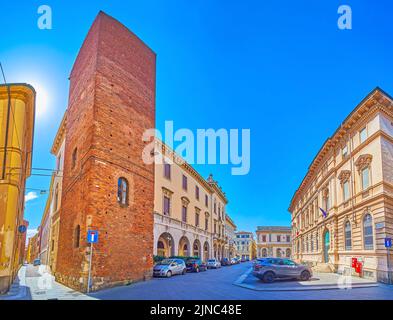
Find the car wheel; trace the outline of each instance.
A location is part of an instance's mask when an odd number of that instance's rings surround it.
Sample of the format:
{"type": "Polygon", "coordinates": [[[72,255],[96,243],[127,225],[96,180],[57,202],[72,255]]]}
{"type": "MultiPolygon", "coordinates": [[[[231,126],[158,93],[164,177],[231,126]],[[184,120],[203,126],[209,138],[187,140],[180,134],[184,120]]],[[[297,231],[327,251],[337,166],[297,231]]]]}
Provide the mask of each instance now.
{"type": "Polygon", "coordinates": [[[185,275],[186,273],[186,269],[184,269],[183,268],[182,275],[185,275]]]}
{"type": "Polygon", "coordinates": [[[275,277],[273,272],[266,272],[263,276],[263,282],[267,283],[271,283],[273,282],[275,277]]]}
{"type": "Polygon", "coordinates": [[[172,272],[170,271],[168,271],[166,275],[167,278],[170,278],[172,276],[172,272]]]}
{"type": "Polygon", "coordinates": [[[198,266],[195,270],[196,273],[199,273],[200,271],[199,267],[198,266]]]}
{"type": "Polygon", "coordinates": [[[308,281],[311,277],[311,275],[309,271],[303,271],[301,274],[300,279],[303,281],[308,281]]]}

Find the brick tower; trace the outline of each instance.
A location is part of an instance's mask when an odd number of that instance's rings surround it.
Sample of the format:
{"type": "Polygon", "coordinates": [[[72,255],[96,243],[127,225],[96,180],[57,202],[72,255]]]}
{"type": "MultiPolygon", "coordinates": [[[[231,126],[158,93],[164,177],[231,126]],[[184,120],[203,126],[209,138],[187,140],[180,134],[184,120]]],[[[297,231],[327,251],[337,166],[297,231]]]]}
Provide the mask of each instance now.
{"type": "Polygon", "coordinates": [[[99,242],[94,247],[92,267],[93,290],[139,280],[149,276],[152,270],[153,238],[154,165],[145,165],[142,160],[142,151],[146,144],[142,139],[143,130],[155,127],[155,78],[156,56],[144,43],[122,24],[101,11],[94,22],[77,57],[70,76],[69,106],[67,112],[65,153],[59,237],[58,260],[56,279],[66,285],[82,291],[87,289],[89,246],[86,241],[86,236],[89,229],[99,231],[99,242]],[[119,200],[118,183],[121,178],[125,179],[128,192],[125,201],[119,200]]]}

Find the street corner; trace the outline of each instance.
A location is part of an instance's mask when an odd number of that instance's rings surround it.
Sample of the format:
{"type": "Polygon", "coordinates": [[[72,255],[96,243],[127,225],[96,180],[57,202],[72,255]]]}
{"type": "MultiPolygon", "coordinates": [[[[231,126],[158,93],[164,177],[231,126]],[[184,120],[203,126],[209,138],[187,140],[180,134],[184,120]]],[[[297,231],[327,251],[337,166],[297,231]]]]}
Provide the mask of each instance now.
{"type": "Polygon", "coordinates": [[[249,269],[236,280],[233,285],[244,288],[257,291],[308,291],[331,290],[349,290],[359,288],[368,288],[381,286],[380,284],[374,281],[352,276],[342,275],[334,273],[316,273],[309,281],[303,281],[295,279],[277,279],[271,283],[266,283],[256,277],[252,273],[252,269],[249,269]]]}

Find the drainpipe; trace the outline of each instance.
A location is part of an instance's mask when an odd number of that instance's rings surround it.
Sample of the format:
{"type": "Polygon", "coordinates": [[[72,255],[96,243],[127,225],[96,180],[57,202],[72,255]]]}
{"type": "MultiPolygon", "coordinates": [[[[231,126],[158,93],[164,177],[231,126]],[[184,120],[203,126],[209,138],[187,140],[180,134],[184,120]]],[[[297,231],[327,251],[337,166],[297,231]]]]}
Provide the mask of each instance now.
{"type": "Polygon", "coordinates": [[[6,130],[5,135],[4,150],[3,163],[2,172],[2,176],[1,180],[5,180],[6,178],[6,171],[7,157],[8,141],[9,129],[10,123],[11,103],[11,97],[10,86],[6,84],[7,87],[8,99],[7,115],[6,122],[6,130]]]}

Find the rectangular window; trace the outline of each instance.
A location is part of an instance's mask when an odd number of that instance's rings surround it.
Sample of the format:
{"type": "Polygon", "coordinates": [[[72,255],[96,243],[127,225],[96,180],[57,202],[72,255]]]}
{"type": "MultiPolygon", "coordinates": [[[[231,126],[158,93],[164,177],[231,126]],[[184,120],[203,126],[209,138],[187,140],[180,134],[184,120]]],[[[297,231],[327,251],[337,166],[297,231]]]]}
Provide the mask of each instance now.
{"type": "Polygon", "coordinates": [[[363,143],[367,138],[367,129],[366,127],[362,129],[359,134],[360,136],[360,143],[363,143]]]}
{"type": "Polygon", "coordinates": [[[183,190],[187,191],[188,185],[187,180],[188,180],[186,176],[184,174],[182,177],[182,184],[183,190]]]}
{"type": "Polygon", "coordinates": [[[166,163],[164,163],[164,177],[168,179],[171,179],[171,168],[170,164],[166,163]]]}
{"type": "Polygon", "coordinates": [[[196,186],[195,191],[195,195],[197,200],[199,200],[199,188],[200,187],[196,186]]]}
{"type": "Polygon", "coordinates": [[[277,242],[281,242],[281,236],[279,235],[277,235],[277,242]]]}
{"type": "Polygon", "coordinates": [[[208,200],[208,196],[206,193],[205,198],[205,206],[208,207],[208,202],[209,204],[208,200]]]}
{"type": "Polygon", "coordinates": [[[290,243],[288,242],[290,242],[290,237],[288,234],[286,237],[286,242],[290,243]]]}
{"type": "Polygon", "coordinates": [[[347,201],[349,198],[349,181],[345,181],[343,184],[343,195],[344,201],[347,201]]]}
{"type": "Polygon", "coordinates": [[[57,158],[56,166],[56,170],[59,171],[60,169],[61,155],[61,153],[57,158]]]}
{"type": "Polygon", "coordinates": [[[345,158],[347,157],[348,153],[348,146],[347,145],[343,147],[342,152],[342,157],[345,158]]]}
{"type": "Polygon", "coordinates": [[[361,172],[362,185],[362,189],[365,190],[368,188],[370,183],[369,182],[369,168],[364,168],[361,172]]]}
{"type": "Polygon", "coordinates": [[[164,215],[170,215],[170,198],[166,196],[164,196],[164,215]]]}
{"type": "Polygon", "coordinates": [[[199,214],[197,213],[195,213],[195,224],[198,228],[199,226],[199,214]]]}
{"type": "Polygon", "coordinates": [[[182,221],[186,223],[187,221],[187,207],[183,206],[182,207],[182,221]]]}
{"type": "Polygon", "coordinates": [[[215,222],[214,224],[214,233],[218,232],[217,231],[217,227],[215,222]]]}
{"type": "Polygon", "coordinates": [[[208,218],[205,218],[205,230],[208,231],[208,218]]]}
{"type": "Polygon", "coordinates": [[[262,238],[262,242],[266,242],[266,235],[263,235],[262,238]]]}

